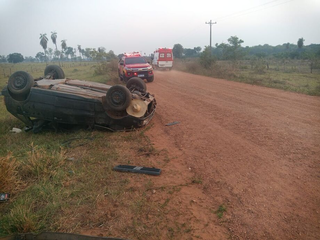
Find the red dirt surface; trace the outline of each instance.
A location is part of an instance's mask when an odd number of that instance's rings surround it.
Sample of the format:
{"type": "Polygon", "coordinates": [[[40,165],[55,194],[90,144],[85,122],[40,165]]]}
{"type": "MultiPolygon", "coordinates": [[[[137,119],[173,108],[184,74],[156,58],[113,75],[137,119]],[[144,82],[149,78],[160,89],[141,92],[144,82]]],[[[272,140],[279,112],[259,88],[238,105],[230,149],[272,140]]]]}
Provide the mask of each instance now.
{"type": "Polygon", "coordinates": [[[195,184],[182,186],[180,192],[172,197],[170,207],[183,214],[176,215],[172,213],[169,217],[177,221],[186,221],[191,225],[192,233],[189,239],[320,239],[320,98],[273,89],[173,71],[156,71],[154,82],[147,84],[148,91],[155,94],[158,104],[156,115],[152,121],[154,125],[147,133],[156,148],[168,150],[171,160],[164,169],[160,177],[154,179],[155,185],[182,185],[192,180],[195,184]],[[215,212],[223,204],[227,210],[220,220],[215,212]],[[170,126],[164,125],[178,120],[178,124],[170,126]]]}

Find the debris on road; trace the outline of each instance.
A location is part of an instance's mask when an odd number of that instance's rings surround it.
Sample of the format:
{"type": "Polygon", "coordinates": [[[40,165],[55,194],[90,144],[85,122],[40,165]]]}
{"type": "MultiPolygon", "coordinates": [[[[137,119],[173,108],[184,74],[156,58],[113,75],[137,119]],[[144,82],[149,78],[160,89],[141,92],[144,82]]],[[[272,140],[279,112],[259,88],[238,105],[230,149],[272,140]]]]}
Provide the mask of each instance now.
{"type": "Polygon", "coordinates": [[[0,202],[5,202],[9,200],[10,198],[10,194],[8,193],[0,193],[0,202]]]}
{"type": "Polygon", "coordinates": [[[161,171],[161,169],[156,168],[152,168],[137,166],[123,165],[119,165],[115,167],[112,169],[116,171],[127,172],[140,173],[144,174],[155,175],[160,175],[161,171]]]}
{"type": "Polygon", "coordinates": [[[169,123],[164,126],[170,126],[175,125],[181,123],[179,121],[176,121],[169,123]]]}

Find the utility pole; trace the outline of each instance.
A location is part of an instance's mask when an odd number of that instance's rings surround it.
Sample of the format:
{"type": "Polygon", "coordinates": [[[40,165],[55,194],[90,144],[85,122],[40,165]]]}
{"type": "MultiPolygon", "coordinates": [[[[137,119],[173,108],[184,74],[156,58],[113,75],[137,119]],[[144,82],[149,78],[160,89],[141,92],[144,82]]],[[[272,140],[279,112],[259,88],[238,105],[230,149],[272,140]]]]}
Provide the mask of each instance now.
{"type": "Polygon", "coordinates": [[[212,26],[213,24],[217,24],[217,22],[212,22],[212,20],[209,21],[211,22],[205,22],[205,24],[210,24],[210,54],[212,54],[212,26]]]}

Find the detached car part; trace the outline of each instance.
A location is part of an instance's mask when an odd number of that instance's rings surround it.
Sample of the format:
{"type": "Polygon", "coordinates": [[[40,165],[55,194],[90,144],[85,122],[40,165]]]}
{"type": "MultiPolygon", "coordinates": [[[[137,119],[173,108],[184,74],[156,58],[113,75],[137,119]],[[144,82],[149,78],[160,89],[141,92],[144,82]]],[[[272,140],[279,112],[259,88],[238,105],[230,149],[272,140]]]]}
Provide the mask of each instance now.
{"type": "Polygon", "coordinates": [[[39,132],[44,124],[61,124],[84,125],[92,127],[104,127],[115,131],[120,130],[139,128],[147,125],[154,115],[156,108],[156,101],[153,95],[147,92],[146,85],[142,79],[135,77],[130,79],[125,86],[121,85],[112,86],[100,83],[65,78],[63,70],[58,65],[48,65],[44,72],[44,77],[35,80],[29,73],[22,71],[15,72],[10,77],[7,86],[5,86],[1,93],[4,97],[4,101],[7,109],[10,113],[26,124],[27,128],[31,129],[35,132],[39,132]]]}
{"type": "Polygon", "coordinates": [[[160,175],[161,171],[161,169],[155,168],[144,167],[140,166],[123,165],[119,165],[115,167],[114,166],[113,170],[123,172],[128,172],[139,173],[151,175],[160,175]]]}

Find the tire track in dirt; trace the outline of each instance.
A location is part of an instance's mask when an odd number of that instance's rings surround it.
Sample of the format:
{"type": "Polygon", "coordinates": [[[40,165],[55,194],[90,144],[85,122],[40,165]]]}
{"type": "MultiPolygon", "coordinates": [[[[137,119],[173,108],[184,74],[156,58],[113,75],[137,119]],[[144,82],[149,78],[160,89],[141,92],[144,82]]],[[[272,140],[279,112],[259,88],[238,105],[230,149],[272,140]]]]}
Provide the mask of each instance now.
{"type": "MultiPolygon", "coordinates": [[[[201,190],[203,203],[194,210],[204,213],[196,217],[198,228],[209,219],[203,220],[209,213],[206,207],[211,206],[215,208],[223,203],[229,208],[222,223],[211,219],[215,225],[205,229],[205,235],[199,229],[196,234],[206,239],[221,239],[221,236],[243,239],[320,239],[320,219],[319,215],[320,197],[319,191],[320,183],[319,167],[320,153],[320,98],[217,79],[172,71],[170,72],[156,72],[155,82],[147,85],[150,92],[156,95],[158,107],[154,120],[154,126],[148,133],[156,147],[165,148],[172,154],[179,156],[168,164],[181,179],[189,179],[191,174],[186,171],[190,167],[191,173],[202,179],[203,184],[194,186],[201,190]],[[175,121],[180,121],[180,124],[168,127],[163,125],[175,121]],[[221,229],[221,224],[229,231],[221,229]],[[217,238],[212,237],[218,232],[217,238]]],[[[183,195],[191,191],[188,198],[192,198],[192,189],[187,189],[183,195]]],[[[167,182],[175,175],[172,171],[170,176],[165,177],[167,182]]],[[[195,211],[191,214],[196,215],[195,211]]]]}

